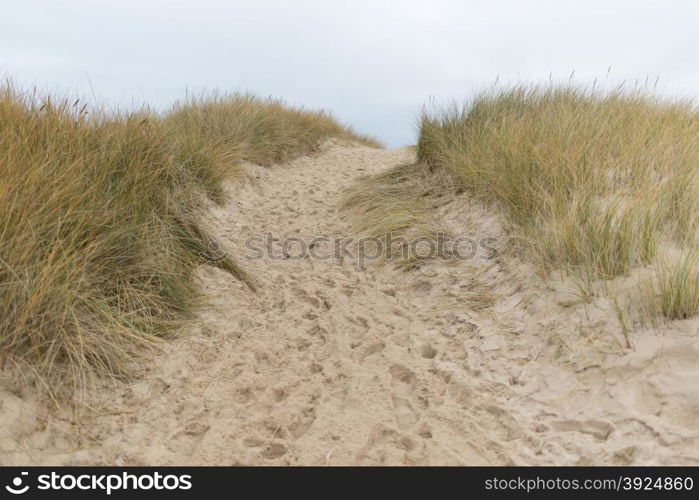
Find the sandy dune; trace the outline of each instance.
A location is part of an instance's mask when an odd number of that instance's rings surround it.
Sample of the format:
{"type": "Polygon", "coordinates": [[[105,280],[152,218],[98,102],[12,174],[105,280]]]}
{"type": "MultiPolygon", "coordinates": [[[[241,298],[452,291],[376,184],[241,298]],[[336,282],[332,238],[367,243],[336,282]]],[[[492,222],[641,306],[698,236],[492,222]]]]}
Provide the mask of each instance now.
{"type": "MultiPolygon", "coordinates": [[[[696,321],[678,322],[660,332],[636,329],[631,350],[623,348],[615,318],[607,303],[561,306],[571,288],[562,278],[545,281],[508,251],[496,216],[461,195],[440,210],[441,222],[456,234],[499,237],[502,254],[497,260],[434,261],[408,273],[373,264],[361,270],[352,259],[268,258],[241,261],[260,284],[256,294],[213,267],[202,268],[198,279],[207,296],[201,322],[167,345],[142,380],[107,390],[92,414],[48,413],[28,396],[1,395],[0,463],[164,464],[699,464],[699,339],[696,321]],[[492,294],[494,306],[478,310],[469,303],[469,293],[476,288],[492,294]]],[[[269,233],[277,237],[351,236],[351,219],[337,208],[342,193],[358,176],[378,172],[412,159],[410,149],[387,151],[330,142],[317,155],[270,168],[249,166],[250,180],[229,184],[232,203],[212,209],[210,222],[234,255],[250,254],[242,241],[269,233]]]]}

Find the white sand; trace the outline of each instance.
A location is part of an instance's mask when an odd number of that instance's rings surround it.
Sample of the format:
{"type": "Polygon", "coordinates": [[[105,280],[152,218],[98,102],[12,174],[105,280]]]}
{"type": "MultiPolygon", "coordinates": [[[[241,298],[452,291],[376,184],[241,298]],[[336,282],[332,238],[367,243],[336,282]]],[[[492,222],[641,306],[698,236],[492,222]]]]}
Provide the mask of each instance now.
{"type": "MultiPolygon", "coordinates": [[[[106,389],[92,413],[49,412],[29,395],[0,394],[0,464],[454,464],[699,464],[699,339],[696,320],[677,322],[659,331],[637,329],[632,335],[633,350],[624,348],[616,316],[605,300],[565,308],[557,303],[571,297],[569,283],[558,277],[545,281],[504,247],[500,259],[431,263],[407,273],[374,264],[362,271],[351,261],[296,259],[241,261],[259,281],[260,291],[254,295],[228,275],[210,266],[202,269],[199,278],[208,300],[200,322],[168,345],[142,380],[106,389]],[[467,299],[474,289],[492,291],[496,303],[491,309],[475,310],[467,299]]],[[[242,239],[270,232],[278,237],[351,236],[350,216],[336,210],[340,194],[360,175],[378,172],[411,159],[410,150],[387,151],[330,143],[320,154],[270,168],[250,166],[251,180],[229,185],[232,203],[212,210],[211,222],[218,232],[237,238],[226,245],[234,255],[243,255],[242,239]]],[[[461,195],[441,210],[442,223],[458,234],[503,236],[496,216],[461,195]]]]}

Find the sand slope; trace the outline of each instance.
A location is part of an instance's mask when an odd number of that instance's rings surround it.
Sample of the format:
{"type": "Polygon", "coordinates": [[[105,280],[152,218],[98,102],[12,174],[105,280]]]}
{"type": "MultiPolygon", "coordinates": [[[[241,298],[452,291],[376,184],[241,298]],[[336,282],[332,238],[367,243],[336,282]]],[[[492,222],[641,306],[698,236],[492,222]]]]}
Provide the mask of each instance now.
{"type": "MultiPolygon", "coordinates": [[[[504,248],[500,259],[451,262],[435,261],[409,273],[373,264],[362,270],[352,260],[282,259],[241,260],[260,284],[256,295],[215,267],[202,268],[198,279],[208,298],[199,323],[168,344],[143,379],[106,391],[92,414],[47,413],[28,397],[3,395],[0,410],[0,463],[211,464],[694,464],[699,463],[699,345],[696,322],[680,322],[661,332],[636,332],[632,351],[621,347],[614,317],[603,303],[571,307],[559,306],[567,283],[543,280],[504,248]],[[496,303],[483,310],[468,304],[473,289],[490,291],[496,303]]],[[[317,155],[270,168],[249,166],[250,180],[228,186],[232,201],[226,207],[213,207],[210,222],[234,255],[244,255],[243,239],[271,232],[277,237],[351,236],[351,220],[336,208],[342,192],[359,176],[381,171],[413,158],[410,150],[385,151],[332,142],[317,155]]],[[[441,209],[441,222],[457,234],[493,235],[505,241],[496,217],[461,194],[441,209]]]]}

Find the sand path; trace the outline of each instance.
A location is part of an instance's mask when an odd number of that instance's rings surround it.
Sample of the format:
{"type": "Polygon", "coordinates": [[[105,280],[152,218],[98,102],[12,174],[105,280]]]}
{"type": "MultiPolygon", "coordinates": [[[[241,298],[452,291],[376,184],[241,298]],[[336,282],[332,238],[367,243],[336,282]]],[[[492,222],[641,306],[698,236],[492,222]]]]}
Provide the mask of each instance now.
{"type": "MultiPolygon", "coordinates": [[[[370,265],[361,270],[352,259],[295,258],[295,246],[288,258],[265,255],[258,259],[239,259],[259,283],[257,294],[214,267],[203,267],[198,278],[207,298],[201,321],[166,347],[147,376],[107,395],[97,416],[81,418],[79,437],[60,433],[57,420],[25,435],[20,446],[5,452],[5,462],[141,464],[529,464],[692,462],[697,437],[682,426],[668,427],[613,406],[614,395],[599,377],[581,379],[571,367],[561,368],[544,360],[543,328],[535,334],[515,335],[523,313],[511,313],[527,290],[511,292],[488,314],[450,305],[449,299],[468,287],[474,272],[504,275],[496,263],[433,263],[419,270],[400,272],[389,266],[370,265]],[[592,399],[601,406],[590,409],[592,399]]],[[[269,168],[249,166],[250,179],[228,185],[232,202],[212,209],[210,222],[233,255],[251,255],[243,241],[270,233],[279,239],[298,237],[308,242],[318,236],[352,236],[350,217],[337,209],[340,197],[358,176],[375,173],[412,159],[411,150],[382,150],[330,143],[319,154],[269,168]]],[[[638,400],[645,404],[657,395],[646,387],[638,400]]],[[[316,254],[328,255],[328,243],[319,243],[316,254]]],[[[599,361],[591,361],[592,371],[599,369],[599,361]]]]}

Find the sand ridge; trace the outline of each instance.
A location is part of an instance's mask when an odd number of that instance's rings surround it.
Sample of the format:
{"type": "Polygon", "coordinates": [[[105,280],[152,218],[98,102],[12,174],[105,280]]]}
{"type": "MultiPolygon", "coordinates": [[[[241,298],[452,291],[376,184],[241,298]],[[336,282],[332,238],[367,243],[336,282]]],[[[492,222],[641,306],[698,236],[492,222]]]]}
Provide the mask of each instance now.
{"type": "MultiPolygon", "coordinates": [[[[505,251],[501,259],[448,262],[437,260],[409,272],[371,263],[361,268],[351,259],[280,258],[240,259],[259,284],[256,294],[214,267],[204,266],[196,278],[206,297],[200,321],[166,346],[144,378],[105,392],[94,414],[81,416],[78,424],[67,415],[44,413],[29,398],[4,397],[0,417],[9,424],[0,435],[0,463],[65,463],[133,465],[170,464],[232,465],[237,464],[409,464],[699,464],[699,345],[696,322],[688,321],[659,335],[654,331],[635,338],[633,351],[619,347],[610,314],[582,307],[564,308],[557,304],[563,289],[535,277],[532,269],[505,251]],[[474,307],[467,298],[474,287],[492,292],[494,303],[488,308],[474,307]]],[[[278,238],[298,237],[308,242],[318,236],[352,236],[351,216],[337,209],[343,193],[358,178],[414,159],[412,149],[380,150],[330,140],[318,154],[268,168],[248,164],[249,179],[226,185],[231,201],[222,207],[212,206],[208,223],[223,239],[223,250],[237,256],[250,255],[244,241],[270,233],[278,238]]],[[[496,217],[462,193],[440,210],[441,221],[455,233],[504,237],[496,217]]]]}

